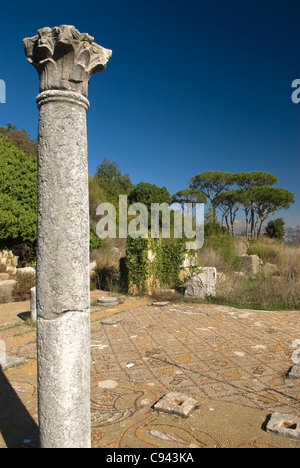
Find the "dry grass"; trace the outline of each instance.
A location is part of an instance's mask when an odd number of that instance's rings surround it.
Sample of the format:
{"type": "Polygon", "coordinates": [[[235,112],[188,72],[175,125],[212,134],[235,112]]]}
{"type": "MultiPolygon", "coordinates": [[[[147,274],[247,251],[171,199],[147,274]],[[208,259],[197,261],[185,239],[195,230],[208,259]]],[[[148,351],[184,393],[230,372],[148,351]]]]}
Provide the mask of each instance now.
{"type": "Polygon", "coordinates": [[[36,282],[35,275],[34,275],[30,273],[23,273],[18,279],[17,277],[17,282],[14,289],[14,300],[17,302],[28,300],[30,299],[30,290],[35,286],[36,282]]]}
{"type": "Polygon", "coordinates": [[[112,292],[121,292],[120,277],[120,258],[124,257],[125,253],[125,239],[107,239],[101,248],[92,252],[91,257],[91,261],[96,261],[97,265],[94,278],[91,281],[92,288],[95,288],[104,290],[108,290],[112,292]]]}
{"type": "Polygon", "coordinates": [[[262,272],[256,275],[248,276],[244,276],[236,275],[235,271],[227,269],[226,274],[226,282],[217,288],[217,302],[241,307],[264,310],[300,310],[300,250],[299,246],[289,246],[283,242],[275,241],[267,238],[263,238],[252,243],[248,251],[249,254],[256,254],[263,260],[264,264],[269,263],[278,265],[278,273],[271,276],[267,276],[262,272]]]}

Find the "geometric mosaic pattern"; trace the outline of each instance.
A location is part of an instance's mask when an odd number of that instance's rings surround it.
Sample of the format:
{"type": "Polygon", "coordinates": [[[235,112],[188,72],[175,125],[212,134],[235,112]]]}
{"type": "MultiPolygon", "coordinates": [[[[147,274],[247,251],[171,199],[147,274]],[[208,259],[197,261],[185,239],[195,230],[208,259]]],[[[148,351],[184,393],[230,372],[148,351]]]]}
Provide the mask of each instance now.
{"type": "MultiPolygon", "coordinates": [[[[190,448],[231,446],[272,447],[280,446],[300,448],[300,442],[277,437],[263,432],[260,427],[263,421],[254,424],[253,435],[230,436],[217,418],[224,406],[229,404],[226,419],[234,426],[237,420],[246,420],[249,414],[263,416],[275,412],[300,416],[300,381],[285,378],[292,364],[293,343],[300,338],[299,312],[270,312],[241,310],[215,305],[191,304],[170,304],[164,307],[154,307],[145,299],[129,298],[126,302],[113,309],[91,311],[91,337],[92,379],[91,383],[92,437],[93,447],[119,448],[142,447],[190,448]],[[202,403],[186,421],[178,417],[153,411],[152,407],[166,392],[177,392],[190,395],[202,403]],[[104,317],[110,318],[102,323],[104,317]]],[[[29,303],[0,304],[0,339],[5,342],[7,354],[21,358],[25,361],[17,367],[0,372],[0,447],[37,447],[36,332],[24,320],[28,315],[29,303]]]]}
{"type": "Polygon", "coordinates": [[[95,374],[107,378],[150,383],[165,389],[195,392],[204,397],[216,398],[246,406],[283,412],[295,411],[300,414],[300,388],[299,381],[293,381],[285,377],[292,364],[291,357],[293,351],[292,344],[294,340],[300,338],[299,312],[266,312],[244,311],[221,306],[193,305],[180,305],[162,307],[144,306],[138,310],[122,314],[122,321],[111,325],[93,324],[92,362],[95,374]]]}

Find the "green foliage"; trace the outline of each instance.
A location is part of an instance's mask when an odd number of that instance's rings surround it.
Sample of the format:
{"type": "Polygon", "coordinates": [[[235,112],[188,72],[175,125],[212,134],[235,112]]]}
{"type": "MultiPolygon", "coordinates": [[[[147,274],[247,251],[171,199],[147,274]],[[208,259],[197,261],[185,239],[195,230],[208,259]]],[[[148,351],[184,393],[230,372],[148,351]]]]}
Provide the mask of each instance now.
{"type": "Polygon", "coordinates": [[[165,284],[171,286],[176,286],[180,285],[179,275],[181,270],[181,266],[183,262],[184,258],[185,247],[185,243],[181,241],[182,242],[169,242],[171,243],[161,242],[158,246],[156,251],[155,264],[155,268],[156,276],[160,283],[161,284],[165,284]]]}
{"type": "Polygon", "coordinates": [[[151,203],[170,203],[170,195],[167,189],[164,187],[161,188],[153,184],[142,182],[140,182],[132,191],[129,196],[129,202],[132,204],[137,202],[146,205],[149,211],[151,210],[151,203]]]}
{"type": "Polygon", "coordinates": [[[146,280],[149,276],[148,242],[148,239],[140,238],[134,238],[128,237],[126,245],[126,266],[128,278],[128,284],[130,283],[135,284],[137,288],[139,293],[145,292],[146,286],[146,280]]]}
{"type": "MultiPolygon", "coordinates": [[[[224,234],[216,233],[218,234],[213,234],[205,238],[204,248],[212,247],[214,249],[219,252],[225,262],[233,262],[236,258],[236,251],[235,247],[234,240],[229,234],[224,234]]],[[[201,256],[201,250],[200,252],[200,258],[201,256]]]]}
{"type": "Polygon", "coordinates": [[[280,240],[282,240],[285,234],[284,227],[285,223],[283,219],[284,218],[277,218],[279,219],[269,221],[269,222],[266,228],[266,233],[268,237],[273,238],[280,240]]]}
{"type": "Polygon", "coordinates": [[[285,261],[284,259],[285,257],[281,247],[281,243],[275,239],[273,240],[269,239],[266,237],[262,237],[256,240],[252,240],[249,248],[248,249],[248,255],[258,255],[260,259],[264,262],[264,264],[268,263],[275,264],[279,267],[283,267],[285,261]]]}
{"type": "Polygon", "coordinates": [[[279,209],[289,209],[291,203],[295,202],[294,195],[286,189],[273,187],[271,186],[278,183],[278,178],[269,172],[257,171],[232,174],[231,173],[216,171],[207,171],[197,175],[190,180],[190,187],[194,190],[198,190],[209,199],[214,209],[219,208],[222,214],[222,224],[226,223],[227,228],[235,236],[235,220],[238,212],[241,208],[244,210],[246,219],[246,237],[250,234],[253,239],[262,234],[262,230],[265,220],[276,213],[279,209]],[[237,190],[229,189],[232,186],[238,186],[237,190]]]}
{"type": "Polygon", "coordinates": [[[100,249],[100,248],[103,244],[103,240],[98,237],[94,229],[90,229],[90,251],[92,252],[93,250],[100,249]]]}
{"type": "Polygon", "coordinates": [[[110,162],[106,157],[103,162],[99,165],[98,165],[96,173],[94,177],[95,181],[97,181],[99,185],[106,195],[107,201],[115,203],[118,201],[118,196],[122,194],[126,195],[130,193],[135,186],[132,183],[130,179],[129,174],[122,175],[122,173],[118,166],[115,162],[110,162]]]}
{"type": "Polygon", "coordinates": [[[9,240],[13,239],[19,242],[34,242],[36,238],[37,194],[37,163],[35,158],[27,155],[12,143],[2,136],[0,139],[0,240],[9,240]]]}
{"type": "Polygon", "coordinates": [[[212,205],[210,205],[208,209],[205,213],[205,217],[204,234],[205,239],[212,236],[220,236],[227,233],[227,232],[226,228],[219,223],[217,219],[216,211],[212,205]]]}
{"type": "Polygon", "coordinates": [[[175,204],[176,203],[180,204],[183,210],[185,203],[189,203],[193,205],[193,206],[197,203],[206,203],[207,200],[205,195],[198,190],[192,189],[184,189],[180,191],[171,196],[171,202],[175,204]]]}
{"type": "Polygon", "coordinates": [[[239,188],[245,188],[247,189],[256,186],[269,186],[274,185],[278,183],[278,178],[274,175],[270,173],[261,171],[255,171],[251,172],[242,172],[235,174],[236,178],[235,182],[239,188]]]}
{"type": "Polygon", "coordinates": [[[136,286],[138,292],[143,294],[146,290],[146,280],[151,277],[155,284],[158,281],[160,285],[178,286],[182,283],[179,278],[180,273],[185,251],[185,243],[181,240],[178,242],[162,239],[147,239],[141,238],[133,239],[129,237],[127,240],[126,251],[126,267],[128,280],[128,284],[131,283],[136,286]],[[153,256],[152,262],[148,257],[149,249],[153,256]]]}
{"type": "Polygon", "coordinates": [[[202,194],[210,200],[213,206],[215,206],[215,197],[222,192],[231,186],[235,184],[235,175],[231,173],[227,172],[217,171],[205,171],[207,172],[200,173],[190,179],[190,188],[195,190],[199,190],[202,194]]]}

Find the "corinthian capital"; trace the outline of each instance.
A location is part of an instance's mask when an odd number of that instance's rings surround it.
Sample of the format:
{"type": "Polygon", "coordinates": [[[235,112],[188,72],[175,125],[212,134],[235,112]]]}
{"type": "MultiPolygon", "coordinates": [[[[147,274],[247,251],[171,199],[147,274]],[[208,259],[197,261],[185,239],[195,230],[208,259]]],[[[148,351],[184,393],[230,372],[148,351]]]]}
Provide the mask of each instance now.
{"type": "Polygon", "coordinates": [[[112,54],[112,51],[104,48],[93,42],[94,38],[86,33],[81,33],[73,26],[63,25],[59,27],[49,28],[47,27],[39,30],[37,35],[31,38],[27,38],[23,40],[25,52],[28,62],[32,64],[38,71],[40,78],[40,92],[51,90],[66,90],[76,92],[86,97],[88,94],[88,86],[89,78],[94,74],[103,71],[108,61],[112,54]]]}

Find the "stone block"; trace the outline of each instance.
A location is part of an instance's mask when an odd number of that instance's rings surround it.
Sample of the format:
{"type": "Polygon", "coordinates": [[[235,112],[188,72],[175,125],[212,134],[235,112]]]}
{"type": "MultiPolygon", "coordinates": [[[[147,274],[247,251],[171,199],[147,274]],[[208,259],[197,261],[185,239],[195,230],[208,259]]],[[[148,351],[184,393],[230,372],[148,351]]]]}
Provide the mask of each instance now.
{"type": "Polygon", "coordinates": [[[185,418],[189,417],[192,412],[198,405],[198,401],[191,397],[175,392],[170,392],[158,401],[153,407],[154,410],[171,414],[177,415],[185,418]]]}
{"type": "Polygon", "coordinates": [[[198,297],[204,299],[208,297],[212,297],[216,296],[216,286],[217,272],[216,268],[210,267],[203,268],[201,273],[191,277],[191,278],[186,284],[185,296],[192,297],[198,297]]]}
{"type": "Polygon", "coordinates": [[[167,295],[174,295],[176,294],[176,290],[175,289],[167,288],[158,288],[160,289],[156,289],[155,292],[156,294],[167,295]]]}
{"type": "Polygon", "coordinates": [[[292,379],[300,379],[300,365],[295,365],[290,369],[288,373],[288,377],[292,379]]]}
{"type": "Polygon", "coordinates": [[[9,280],[10,278],[8,273],[0,273],[0,281],[2,281],[9,280]]]}
{"type": "Polygon", "coordinates": [[[36,270],[34,268],[30,267],[23,267],[25,268],[21,268],[17,269],[17,279],[21,278],[24,274],[36,276],[36,270]]]}
{"type": "Polygon", "coordinates": [[[17,271],[17,267],[13,265],[6,265],[6,272],[10,275],[16,275],[17,271]]]}
{"type": "Polygon", "coordinates": [[[266,431],[277,435],[294,439],[300,440],[300,418],[293,415],[287,414],[273,413],[266,427],[266,431]]]}
{"type": "Polygon", "coordinates": [[[169,301],[154,301],[152,304],[152,306],[157,306],[161,307],[165,306],[169,304],[169,301]]]}
{"type": "Polygon", "coordinates": [[[16,281],[14,280],[6,280],[0,282],[0,298],[4,298],[6,301],[10,302],[13,300],[13,296],[14,288],[16,284],[16,281]]]}
{"type": "Polygon", "coordinates": [[[243,255],[238,257],[242,260],[242,269],[249,274],[258,274],[261,269],[262,262],[260,258],[256,255],[243,255]]]}
{"type": "Polygon", "coordinates": [[[7,356],[6,351],[6,345],[4,341],[0,339],[0,370],[1,368],[4,370],[10,367],[20,364],[24,362],[24,360],[20,358],[11,356],[7,356]]]}
{"type": "Polygon", "coordinates": [[[115,297],[100,297],[102,298],[98,298],[97,303],[102,306],[106,306],[110,307],[118,305],[119,303],[118,299],[115,297]]]}
{"type": "Polygon", "coordinates": [[[37,313],[36,296],[36,287],[32,287],[30,291],[30,301],[31,317],[32,321],[36,322],[37,318],[37,313]]]}

